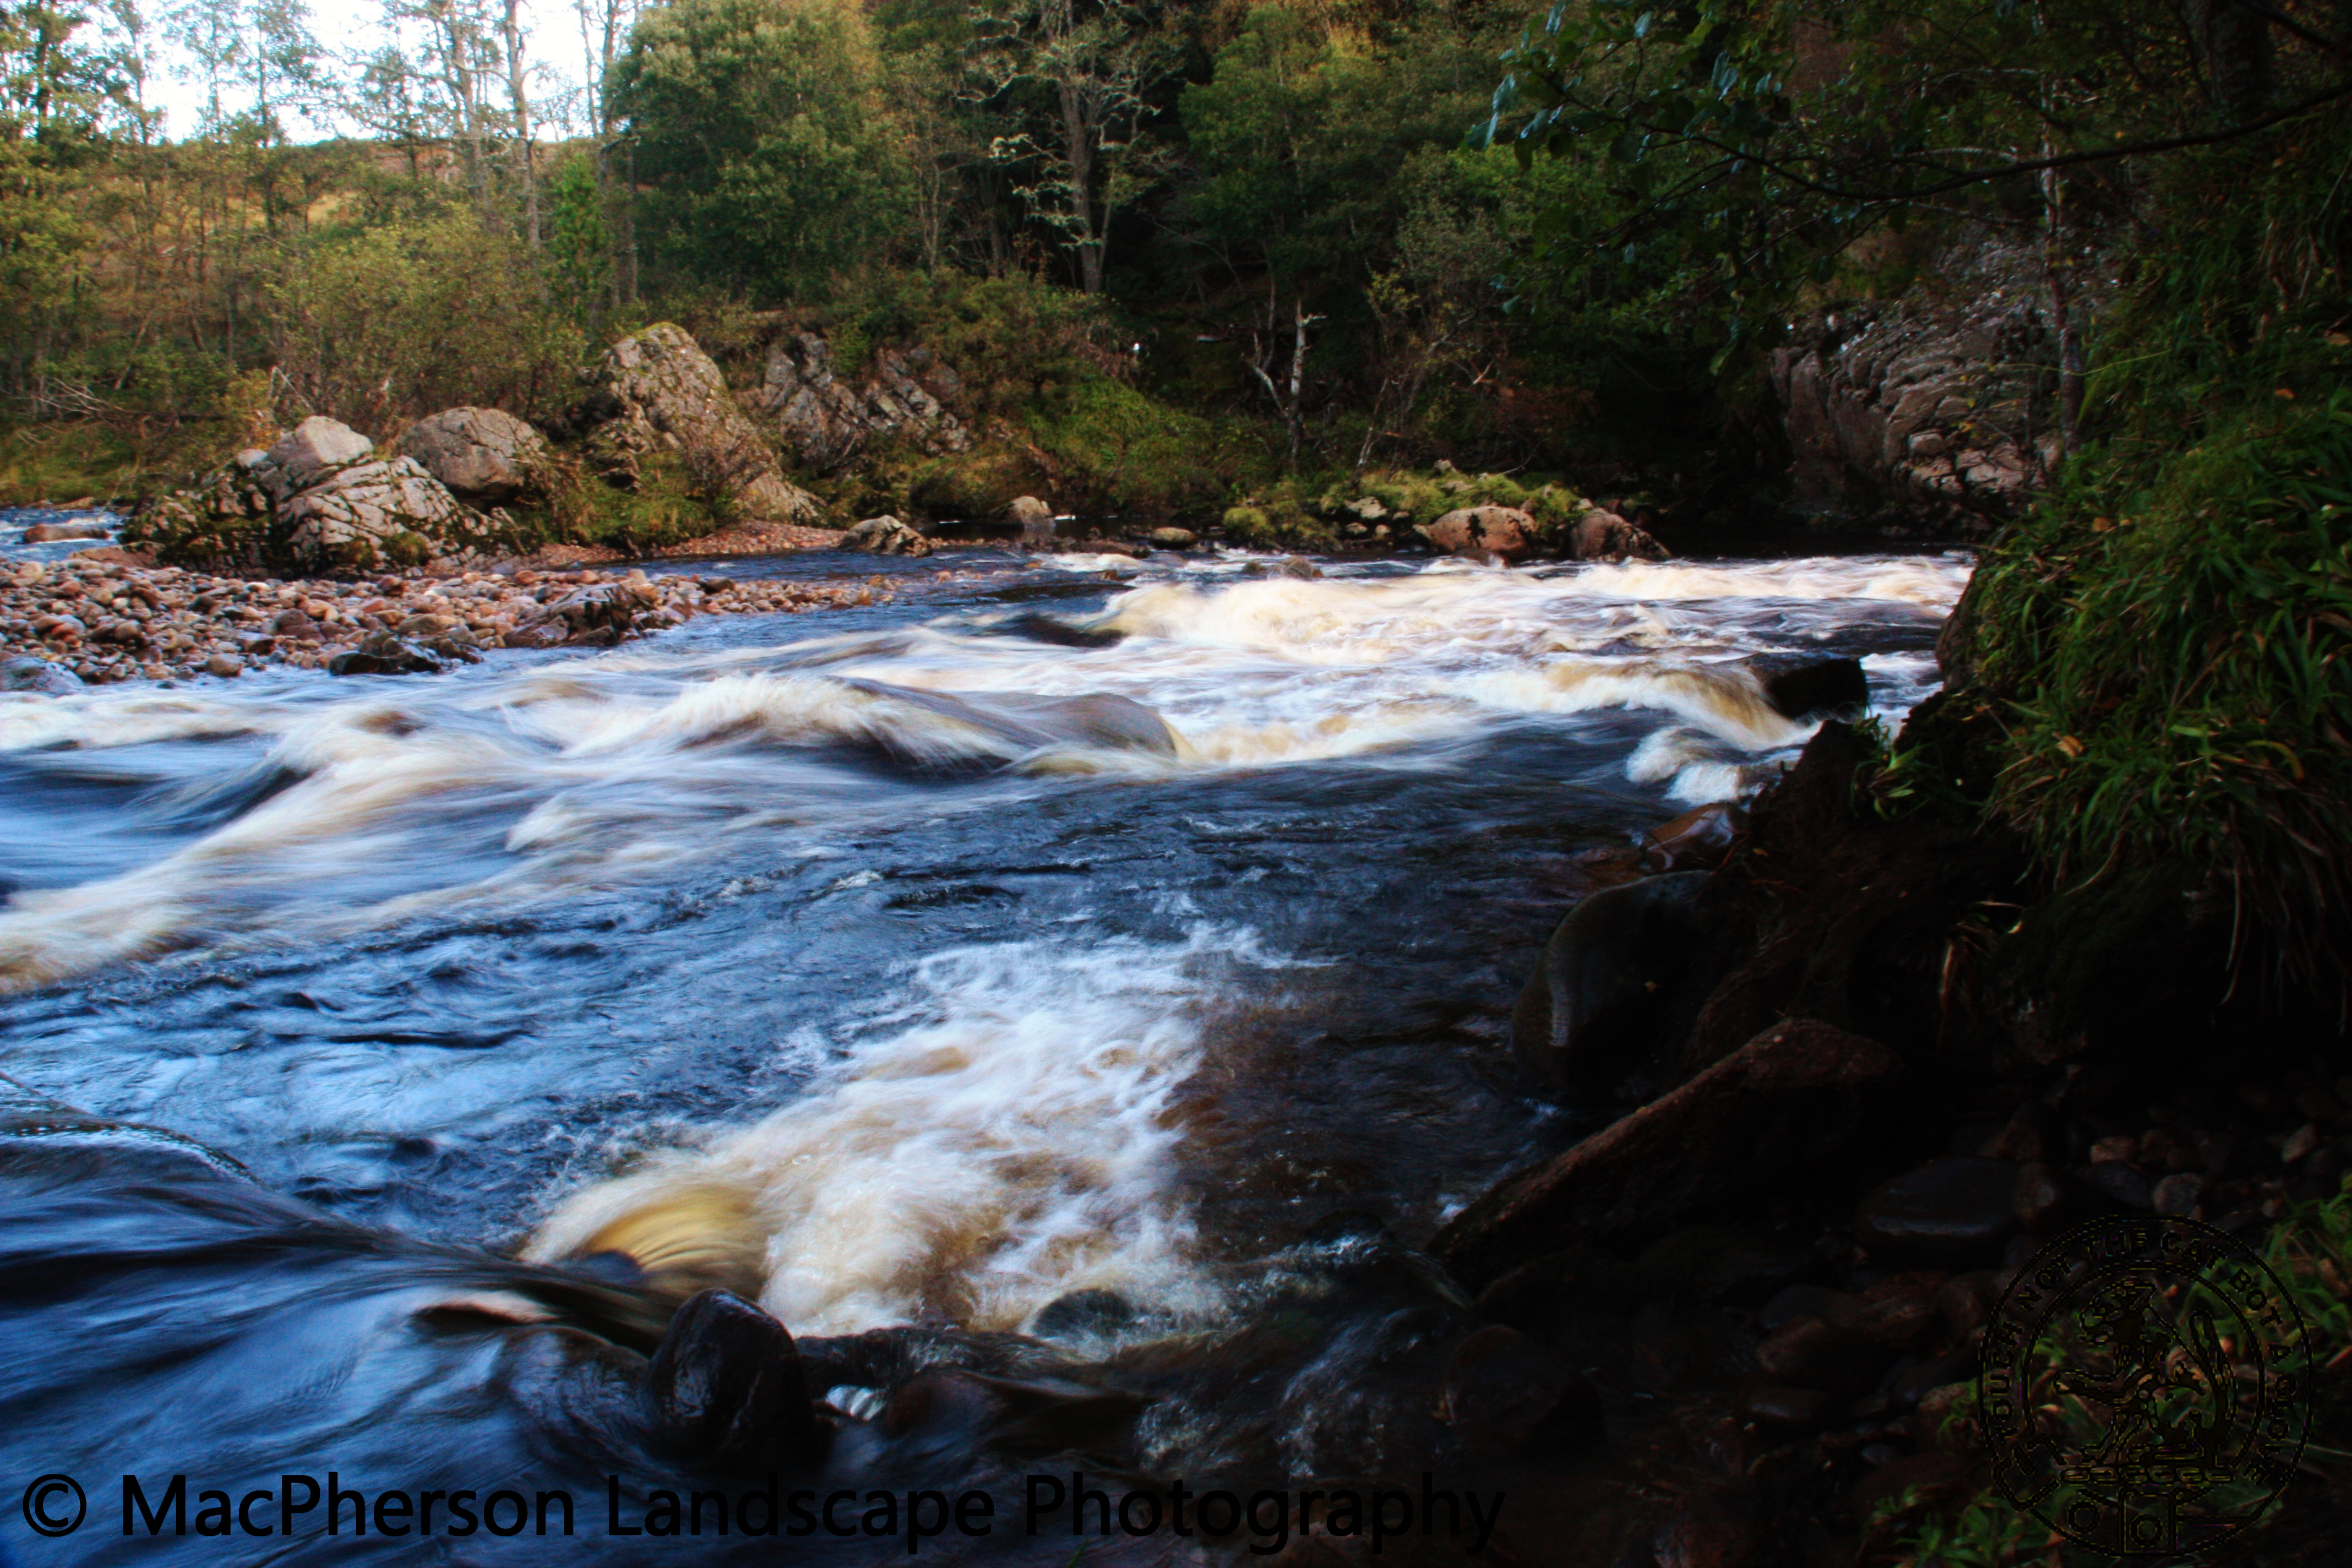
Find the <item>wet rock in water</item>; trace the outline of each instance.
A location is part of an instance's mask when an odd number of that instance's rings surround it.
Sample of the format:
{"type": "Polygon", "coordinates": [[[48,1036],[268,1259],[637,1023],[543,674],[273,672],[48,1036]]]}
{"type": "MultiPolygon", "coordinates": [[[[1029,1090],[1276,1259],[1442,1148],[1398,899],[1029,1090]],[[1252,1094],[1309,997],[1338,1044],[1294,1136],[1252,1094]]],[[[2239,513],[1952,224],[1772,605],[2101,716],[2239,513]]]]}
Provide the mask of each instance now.
{"type": "Polygon", "coordinates": [[[1801,1318],[1777,1331],[1759,1345],[1755,1356],[1759,1371],[1773,1383],[1818,1390],[1842,1399],[1851,1399],[1871,1390],[1894,1362],[1895,1354],[1853,1325],[1815,1318],[1801,1318]]]}
{"type": "Polygon", "coordinates": [[[1127,634],[1113,628],[1082,626],[1040,612],[1028,612],[1014,617],[1003,626],[1007,632],[1034,641],[1057,646],[1079,647],[1098,647],[1113,646],[1124,639],[1127,634]]]}
{"type": "Polygon", "coordinates": [[[1566,554],[1578,561],[1664,560],[1671,553],[1647,531],[1616,513],[1599,508],[1587,512],[1568,532],[1566,554]]]}
{"type": "Polygon", "coordinates": [[[1743,1420],[1790,1434],[1810,1433],[1828,1425],[1840,1410],[1841,1403],[1835,1396],[1822,1389],[1759,1382],[1744,1389],[1737,1411],[1743,1420]]]}
{"type": "Polygon", "coordinates": [[[1795,1172],[1841,1153],[1866,1129],[1886,1102],[1901,1074],[1901,1059],[1885,1047],[1814,1020],[1792,1020],[1769,1029],[1681,1087],[1540,1165],[1502,1180],[1442,1228],[1431,1248],[1464,1282],[1480,1289],[1528,1257],[1561,1247],[1662,1232],[1702,1211],[1749,1197],[1795,1172]]]}
{"type": "Polygon", "coordinates": [[[1984,1157],[2005,1160],[2022,1165],[2039,1163],[2063,1146],[2056,1113],[2039,1100],[2027,1100],[2017,1107],[2002,1128],[1987,1138],[1977,1152],[1984,1157]]]}
{"type": "Polygon", "coordinates": [[[1155,546],[1171,549],[1188,549],[1198,543],[1198,535],[1192,531],[1178,527],[1170,526],[1154,529],[1148,536],[1149,542],[1155,546]]]}
{"type": "Polygon", "coordinates": [[[786,481],[775,455],[733,398],[719,368],[685,331],[671,323],[660,321],[609,349],[600,373],[603,387],[619,404],[622,446],[669,447],[678,452],[703,494],[728,502],[742,518],[810,524],[822,521],[823,508],[814,497],[786,481]]]}
{"type": "Polygon", "coordinates": [[[2017,1167],[2000,1161],[1958,1156],[1935,1161],[1885,1183],[1866,1198],[1855,1218],[1855,1236],[1874,1256],[1962,1269],[1995,1262],[2018,1227],[2011,1199],[2019,1174],[2017,1167]]]}
{"type": "Polygon", "coordinates": [[[1015,498],[1009,505],[1008,516],[1022,542],[1035,544],[1052,541],[1056,531],[1055,518],[1051,509],[1033,496],[1024,495],[1015,498]]]}
{"type": "Polygon", "coordinates": [[[36,524],[26,528],[21,541],[27,544],[89,540],[104,540],[110,536],[110,524],[96,521],[70,521],[63,522],[36,524]]]}
{"type": "Polygon", "coordinates": [[[2117,1205],[2113,1196],[2046,1163],[2020,1167],[2011,1190],[2011,1211],[2021,1227],[2031,1235],[2046,1238],[2116,1211],[2117,1205]]]}
{"type": "Polygon", "coordinates": [[[643,1389],[647,1422],[658,1447],[689,1459],[790,1464],[809,1459],[822,1451],[828,1435],[814,1408],[793,1340],[783,1325],[748,1301],[723,1289],[698,1292],[677,1310],[649,1365],[643,1389]]]}
{"type": "Polygon", "coordinates": [[[1744,812],[1736,803],[1717,802],[1699,806],[1641,836],[1643,860],[1655,871],[1711,870],[1724,860],[1744,819],[1744,812]]]}
{"type": "Polygon", "coordinates": [[[1660,1047],[1660,1032],[1677,999],[1676,987],[1706,926],[1708,878],[1705,872],[1685,872],[1646,879],[1589,895],[1559,923],[1514,1009],[1513,1055],[1530,1081],[1551,1092],[1580,1099],[1605,1098],[1642,1058],[1660,1047]]]}
{"type": "Polygon", "coordinates": [[[83,689],[84,682],[71,671],[59,665],[32,656],[20,656],[0,660],[0,691],[26,691],[55,695],[68,695],[83,689]]]}
{"type": "Polygon", "coordinates": [[[1432,544],[1456,556],[1474,560],[1514,562],[1533,552],[1539,529],[1532,515],[1520,509],[1498,505],[1483,505],[1446,511],[1424,531],[1432,544]]]}
{"type": "Polygon", "coordinates": [[[1455,1347],[1444,1376],[1441,1398],[1442,1416],[1456,1438],[1472,1454],[1492,1457],[1577,1446],[1599,1440],[1606,1424],[1601,1396],[1590,1381],[1561,1357],[1512,1327],[1496,1324],[1473,1331],[1455,1347]]]}
{"type": "Polygon", "coordinates": [[[1864,1303],[1857,1296],[1813,1284],[1800,1283],[1788,1287],[1773,1295],[1758,1312],[1757,1326],[1768,1332],[1806,1317],[1842,1322],[1855,1321],[1864,1310],[1864,1303]]]}
{"type": "Polygon", "coordinates": [[[223,653],[210,656],[203,666],[206,673],[222,678],[235,678],[241,674],[245,667],[244,660],[237,656],[223,653]]]}
{"type": "Polygon", "coordinates": [[[331,676],[435,672],[443,668],[442,660],[433,653],[389,630],[373,633],[356,648],[334,655],[326,665],[331,676]]]}
{"type": "Polygon", "coordinates": [[[885,515],[862,521],[845,531],[840,542],[840,548],[887,555],[924,556],[932,552],[932,542],[915,529],[894,516],[885,515]]]}
{"type": "Polygon", "coordinates": [[[1748,667],[1756,676],[1770,706],[1786,718],[1801,719],[1819,712],[1849,712],[1866,708],[1869,699],[1867,680],[1861,660],[1849,657],[1821,658],[1794,656],[1764,656],[1749,660],[1748,667]]]}
{"type": "Polygon", "coordinates": [[[1030,1333],[1045,1339],[1080,1339],[1113,1335],[1134,1322],[1138,1315],[1132,1304],[1117,1292],[1098,1288],[1065,1293],[1040,1309],[1030,1326],[1030,1333]]]}
{"type": "Polygon", "coordinates": [[[441,411],[412,424],[395,444],[395,455],[413,458],[456,496],[478,507],[501,506],[541,490],[551,450],[544,437],[529,423],[499,409],[466,406],[441,411]]]}

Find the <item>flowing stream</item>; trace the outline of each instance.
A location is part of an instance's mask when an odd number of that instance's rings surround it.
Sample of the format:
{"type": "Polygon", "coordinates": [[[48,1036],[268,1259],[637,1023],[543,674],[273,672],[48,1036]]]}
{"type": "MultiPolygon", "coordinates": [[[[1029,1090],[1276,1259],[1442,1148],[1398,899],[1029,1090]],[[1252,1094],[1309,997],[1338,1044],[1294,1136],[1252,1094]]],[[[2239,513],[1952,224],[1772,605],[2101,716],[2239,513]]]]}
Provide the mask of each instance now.
{"type": "MultiPolygon", "coordinates": [[[[798,617],[714,618],[607,653],[500,654],[453,677],[333,680],[300,674],[0,702],[0,1073],[100,1116],[169,1128],[240,1162],[266,1186],[363,1226],[549,1258],[592,1248],[650,1208],[698,1215],[723,1265],[797,1334],[923,1322],[1017,1331],[1069,1291],[1114,1290],[1152,1328],[1217,1321],[1263,1259],[1336,1209],[1370,1210],[1411,1239],[1561,1131],[1511,1079],[1507,1012],[1531,954],[1584,880],[1579,858],[1699,803],[1752,793],[1811,732],[1770,710],[1743,661],[1785,651],[1861,656],[1877,713],[1896,719],[1934,685],[1933,637],[1969,574],[1961,556],[1912,555],[1495,569],[1455,563],[1329,563],[1311,581],[1259,560],[972,555],[895,564],[897,595],[869,608],[798,617]]],[[[741,573],[842,571],[841,557],[703,567],[741,573]]]]}

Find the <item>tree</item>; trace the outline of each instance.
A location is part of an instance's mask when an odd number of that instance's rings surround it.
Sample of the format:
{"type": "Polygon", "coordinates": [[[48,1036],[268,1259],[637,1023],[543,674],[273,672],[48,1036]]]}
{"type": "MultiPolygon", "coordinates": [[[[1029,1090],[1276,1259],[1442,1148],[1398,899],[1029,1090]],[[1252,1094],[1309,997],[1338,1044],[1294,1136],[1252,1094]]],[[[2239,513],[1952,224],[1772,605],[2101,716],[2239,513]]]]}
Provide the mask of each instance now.
{"type": "Polygon", "coordinates": [[[1016,0],[1002,5],[982,1],[971,14],[980,43],[971,65],[977,100],[1015,118],[1020,127],[993,139],[992,157],[1035,171],[1018,191],[1076,258],[1081,287],[1089,295],[1102,292],[1111,220],[1160,178],[1163,170],[1143,132],[1156,112],[1152,92],[1177,70],[1181,58],[1174,43],[1135,0],[1096,0],[1089,10],[1077,0],[1016,0]],[[1045,100],[1042,112],[1028,112],[1023,99],[1034,91],[1045,100]]]}
{"type": "Polygon", "coordinates": [[[879,97],[877,66],[860,15],[851,6],[758,0],[678,0],[642,16],[609,84],[614,113],[626,124],[636,152],[637,175],[651,185],[647,216],[663,253],[702,279],[786,297],[860,264],[903,232],[907,191],[896,131],[879,97]]]}

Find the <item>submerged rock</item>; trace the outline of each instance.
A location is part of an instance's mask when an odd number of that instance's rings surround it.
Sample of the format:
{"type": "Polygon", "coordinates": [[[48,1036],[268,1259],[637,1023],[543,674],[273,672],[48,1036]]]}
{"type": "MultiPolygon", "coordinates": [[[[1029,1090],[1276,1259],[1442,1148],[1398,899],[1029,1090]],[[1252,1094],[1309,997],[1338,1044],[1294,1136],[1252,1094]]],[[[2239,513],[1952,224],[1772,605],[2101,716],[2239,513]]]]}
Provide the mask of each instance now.
{"type": "Polygon", "coordinates": [[[1888,1047],[1815,1020],[1799,1018],[1769,1029],[1697,1077],[1548,1162],[1497,1184],[1442,1228],[1432,1247],[1464,1281],[1481,1288],[1528,1256],[1559,1247],[1659,1233],[1704,1211],[1748,1198],[1799,1170],[1836,1156],[1867,1129],[1896,1085],[1903,1065],[1888,1047]]]}
{"type": "Polygon", "coordinates": [[[22,542],[27,544],[89,540],[103,540],[110,536],[110,524],[95,521],[69,521],[62,522],[34,524],[24,531],[22,542]]]}
{"type": "Polygon", "coordinates": [[[1558,924],[1514,1009],[1512,1037],[1514,1058],[1530,1080],[1549,1091],[1581,1099],[1603,1098],[1643,1058],[1660,1048],[1663,1030],[1678,999],[1677,988],[1707,927],[1707,874],[1693,871],[1651,878],[1590,894],[1558,924]]]}
{"type": "Polygon", "coordinates": [[[28,656],[20,656],[0,660],[0,691],[26,691],[65,696],[84,689],[84,682],[70,670],[47,660],[28,656]]]}
{"type": "Polygon", "coordinates": [[[1825,658],[1769,654],[1749,660],[1748,667],[1757,677],[1769,704],[1784,717],[1800,720],[1822,711],[1852,716],[1867,707],[1869,697],[1867,679],[1860,659],[1849,657],[1825,658]]]}

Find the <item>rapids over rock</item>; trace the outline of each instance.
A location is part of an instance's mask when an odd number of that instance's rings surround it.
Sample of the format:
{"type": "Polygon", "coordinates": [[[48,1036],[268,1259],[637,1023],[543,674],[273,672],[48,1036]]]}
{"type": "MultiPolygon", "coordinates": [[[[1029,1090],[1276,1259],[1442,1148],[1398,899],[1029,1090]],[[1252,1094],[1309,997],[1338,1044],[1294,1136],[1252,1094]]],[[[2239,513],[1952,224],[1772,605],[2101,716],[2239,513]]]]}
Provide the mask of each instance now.
{"type": "MultiPolygon", "coordinates": [[[[1933,643],[1970,569],[1957,554],[1488,568],[1453,561],[1328,563],[1311,578],[1250,558],[971,555],[947,578],[910,564],[890,601],[818,617],[712,617],[613,651],[505,651],[450,676],[329,679],[308,672],[0,700],[0,1325],[16,1350],[0,1384],[0,1476],[79,1475],[92,1519],[71,1541],[5,1536],[24,1563],[259,1560],[268,1542],[123,1538],[116,1494],[126,1473],[243,1495],[297,1472],[366,1489],[569,1489],[583,1515],[565,1563],[773,1560],[774,1542],[606,1536],[607,1476],[636,1520],[657,1488],[990,1491],[1000,1529],[925,1542],[924,1555],[1068,1562],[1068,1521],[1032,1540],[1016,1528],[1026,1471],[1078,1452],[1129,1486],[1504,1485],[1631,1397],[1622,1366],[1546,1396],[1536,1442],[1502,1394],[1550,1378],[1414,1248],[1506,1169],[1572,1142],[1590,1124],[1529,1096],[1510,1055],[1511,1004],[1560,910],[1592,887],[1589,858],[1692,807],[1752,795],[1818,727],[1773,691],[1790,656],[1858,658],[1874,715],[1895,721],[1937,684],[1933,643]],[[713,1379],[789,1414],[729,1426],[713,1379]]],[[[1496,1527],[1529,1539],[1609,1490],[1588,1477],[1496,1527]]],[[[432,1547],[480,1562],[553,1561],[541,1539],[485,1532],[432,1547]]],[[[790,1547],[847,1562],[908,1554],[908,1541],[820,1535],[790,1547]]],[[[334,1561],[415,1561],[425,1547],[380,1533],[336,1545],[334,1561]]],[[[728,563],[736,573],[823,571],[814,556],[728,563]]],[[[1159,1536],[1119,1552],[1209,1551],[1215,1542],[1159,1536]]]]}

